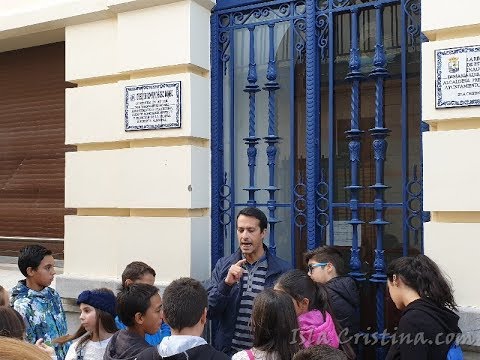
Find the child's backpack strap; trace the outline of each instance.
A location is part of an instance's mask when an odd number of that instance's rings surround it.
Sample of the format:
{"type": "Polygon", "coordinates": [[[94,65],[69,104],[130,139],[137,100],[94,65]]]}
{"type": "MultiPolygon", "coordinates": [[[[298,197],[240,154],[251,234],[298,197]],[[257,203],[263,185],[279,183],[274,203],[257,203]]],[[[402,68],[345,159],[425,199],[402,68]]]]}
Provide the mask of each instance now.
{"type": "Polygon", "coordinates": [[[76,349],[76,360],[84,360],[85,353],[85,349],[86,343],[78,344],[77,342],[76,346],[75,351],[76,349]]]}
{"type": "Polygon", "coordinates": [[[453,342],[450,347],[448,352],[447,353],[447,360],[463,360],[463,353],[460,346],[455,342],[453,342]]]}
{"type": "Polygon", "coordinates": [[[255,357],[252,350],[251,349],[247,349],[249,350],[246,350],[246,352],[249,358],[249,360],[255,360],[255,357]]]}

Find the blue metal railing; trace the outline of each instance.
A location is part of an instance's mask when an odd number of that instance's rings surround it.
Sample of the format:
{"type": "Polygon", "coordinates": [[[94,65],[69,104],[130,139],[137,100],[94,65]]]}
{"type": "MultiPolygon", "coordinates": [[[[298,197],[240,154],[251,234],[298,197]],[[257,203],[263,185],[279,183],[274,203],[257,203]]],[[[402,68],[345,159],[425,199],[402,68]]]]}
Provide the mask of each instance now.
{"type": "MultiPolygon", "coordinates": [[[[401,211],[402,254],[407,255],[412,241],[421,243],[422,221],[427,218],[422,211],[421,158],[414,160],[409,151],[416,143],[409,138],[409,132],[418,137],[425,127],[410,120],[408,99],[409,63],[419,51],[420,27],[420,0],[314,0],[274,1],[219,0],[212,15],[212,127],[212,265],[227,252],[235,250],[235,214],[243,206],[257,206],[267,211],[270,231],[269,248],[274,252],[279,252],[278,243],[287,237],[290,261],[295,264],[298,249],[312,249],[326,242],[336,246],[336,221],[344,221],[351,225],[350,273],[362,286],[375,288],[376,333],[383,333],[386,327],[385,308],[385,233],[393,221],[385,210],[401,211]],[[399,125],[394,136],[401,141],[401,189],[397,189],[400,198],[386,198],[391,180],[386,174],[387,140],[390,133],[389,120],[385,115],[386,81],[391,73],[400,86],[400,102],[399,125]],[[349,126],[338,129],[337,93],[339,86],[348,87],[348,99],[341,102],[349,105],[349,126]],[[368,100],[361,95],[366,83],[374,84],[374,120],[366,119],[360,105],[368,100]],[[372,254],[365,254],[363,242],[374,238],[372,254]],[[373,274],[365,274],[364,261],[373,261],[373,274]],[[281,101],[288,101],[290,106],[285,114],[280,113],[281,101]],[[299,101],[294,90],[304,91],[303,99],[299,101]],[[305,71],[304,79],[298,76],[297,67],[305,71]],[[373,167],[365,170],[365,156],[373,167]],[[304,112],[295,107],[304,105],[304,112]],[[342,173],[347,179],[338,180],[342,173]]],[[[376,359],[383,359],[386,349],[379,345],[376,350],[376,359]]]]}

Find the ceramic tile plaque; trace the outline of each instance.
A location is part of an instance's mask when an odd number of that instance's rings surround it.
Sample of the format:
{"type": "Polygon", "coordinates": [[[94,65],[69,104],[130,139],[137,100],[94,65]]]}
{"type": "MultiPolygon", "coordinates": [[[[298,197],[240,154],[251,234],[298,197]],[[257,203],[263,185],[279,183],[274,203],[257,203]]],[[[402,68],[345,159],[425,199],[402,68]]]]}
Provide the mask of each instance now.
{"type": "Polygon", "coordinates": [[[130,86],[125,86],[125,131],[144,130],[149,130],[173,128],[181,128],[181,84],[179,80],[178,82],[169,82],[130,86]]]}
{"type": "Polygon", "coordinates": [[[436,108],[444,108],[480,105],[480,46],[469,46],[463,47],[438,50],[435,51],[436,76],[436,108]]]}

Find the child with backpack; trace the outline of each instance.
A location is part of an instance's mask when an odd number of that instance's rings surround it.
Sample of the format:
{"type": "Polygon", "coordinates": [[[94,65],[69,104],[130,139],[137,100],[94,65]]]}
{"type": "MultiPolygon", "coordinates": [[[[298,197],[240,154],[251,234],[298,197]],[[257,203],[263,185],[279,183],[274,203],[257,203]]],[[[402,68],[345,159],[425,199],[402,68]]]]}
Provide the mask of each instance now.
{"type": "Polygon", "coordinates": [[[294,354],[299,350],[298,325],[294,306],[290,297],[283,292],[271,289],[266,289],[257,295],[253,303],[252,318],[251,324],[254,339],[253,342],[253,348],[247,350],[243,350],[233,355],[231,360],[291,360],[294,354]]]}
{"type": "Polygon", "coordinates": [[[419,255],[412,257],[403,257],[393,260],[387,268],[387,282],[390,295],[397,308],[403,312],[397,330],[393,337],[391,346],[385,360],[410,359],[408,360],[429,360],[448,359],[459,359],[463,358],[461,350],[456,344],[455,339],[461,332],[458,326],[459,316],[454,313],[456,306],[451,286],[435,262],[425,255],[419,255]]]}
{"type": "Polygon", "coordinates": [[[77,297],[77,304],[80,308],[80,319],[81,325],[74,335],[64,337],[56,340],[55,342],[62,344],[69,341],[76,340],[70,347],[66,355],[65,360],[102,360],[104,356],[106,348],[112,336],[117,330],[115,323],[115,296],[111,290],[104,288],[84,291],[77,297]]]}

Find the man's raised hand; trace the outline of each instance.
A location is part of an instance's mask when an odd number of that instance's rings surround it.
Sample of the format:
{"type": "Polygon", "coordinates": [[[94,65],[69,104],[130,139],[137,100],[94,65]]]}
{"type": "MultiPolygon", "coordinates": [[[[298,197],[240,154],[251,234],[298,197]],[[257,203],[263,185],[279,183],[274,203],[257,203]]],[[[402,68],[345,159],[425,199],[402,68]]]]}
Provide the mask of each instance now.
{"type": "Polygon", "coordinates": [[[231,287],[234,283],[239,282],[242,277],[245,270],[242,266],[246,263],[246,259],[241,259],[230,267],[226,277],[225,279],[225,283],[231,287]]]}

